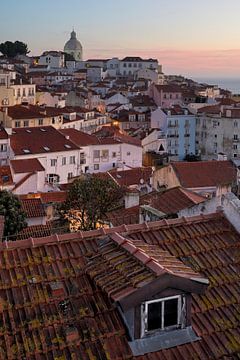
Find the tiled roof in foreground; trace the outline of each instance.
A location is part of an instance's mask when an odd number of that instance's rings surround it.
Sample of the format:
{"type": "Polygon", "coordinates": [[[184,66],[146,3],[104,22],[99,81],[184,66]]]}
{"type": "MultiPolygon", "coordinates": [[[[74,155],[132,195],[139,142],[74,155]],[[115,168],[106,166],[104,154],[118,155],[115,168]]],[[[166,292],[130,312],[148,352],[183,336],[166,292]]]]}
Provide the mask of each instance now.
{"type": "Polygon", "coordinates": [[[240,331],[239,327],[240,309],[239,271],[240,265],[240,236],[221,213],[184,219],[164,220],[148,224],[121,226],[116,228],[50,236],[46,238],[31,239],[0,244],[0,359],[82,359],[86,360],[135,359],[141,360],[194,359],[238,359],[240,352],[240,331]],[[126,330],[116,308],[104,288],[104,276],[109,276],[107,266],[104,274],[100,272],[99,285],[95,276],[91,277],[86,273],[90,262],[99,254],[99,250],[107,238],[110,247],[118,246],[113,237],[115,233],[129,240],[136,247],[145,247],[145,251],[150,257],[152,246],[156,247],[160,253],[166,251],[171,259],[175,258],[181,261],[185,270],[191,268],[190,272],[199,273],[203,277],[209,279],[210,284],[204,295],[192,295],[192,323],[195,333],[202,339],[187,344],[136,357],[132,355],[127,339],[126,330]]]}

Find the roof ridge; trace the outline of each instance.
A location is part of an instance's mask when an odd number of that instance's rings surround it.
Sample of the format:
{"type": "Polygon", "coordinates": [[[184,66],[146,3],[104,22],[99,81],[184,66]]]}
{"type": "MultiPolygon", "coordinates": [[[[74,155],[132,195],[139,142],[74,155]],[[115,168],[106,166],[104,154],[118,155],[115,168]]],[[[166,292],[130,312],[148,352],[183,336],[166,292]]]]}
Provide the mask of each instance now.
{"type": "MultiPolygon", "coordinates": [[[[202,221],[206,222],[212,219],[216,219],[220,217],[224,217],[223,212],[214,213],[203,215],[197,215],[192,217],[186,218],[185,217],[174,219],[165,219],[153,222],[148,222],[146,227],[146,223],[140,224],[121,225],[116,227],[110,228],[102,228],[93,230],[85,231],[81,231],[72,233],[68,233],[59,235],[59,242],[62,242],[72,240],[76,240],[89,239],[95,237],[100,237],[106,235],[110,235],[114,233],[130,233],[138,231],[147,231],[158,228],[163,227],[168,227],[171,225],[177,225],[196,223],[202,221]]],[[[44,245],[50,245],[57,241],[55,235],[44,237],[34,238],[30,241],[27,239],[23,241],[11,241],[0,243],[0,251],[9,248],[34,247],[44,245]]]]}

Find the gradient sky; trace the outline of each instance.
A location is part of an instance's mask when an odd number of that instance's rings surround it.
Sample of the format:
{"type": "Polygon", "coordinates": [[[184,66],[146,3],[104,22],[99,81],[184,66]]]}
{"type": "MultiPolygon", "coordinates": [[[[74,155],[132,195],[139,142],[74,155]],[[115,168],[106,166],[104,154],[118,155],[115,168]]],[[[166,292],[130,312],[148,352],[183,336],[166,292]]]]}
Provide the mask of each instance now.
{"type": "Polygon", "coordinates": [[[62,50],[65,43],[68,39],[73,26],[84,49],[84,59],[91,58],[106,58],[115,56],[122,57],[126,55],[138,55],[144,57],[157,57],[163,66],[163,71],[168,74],[172,73],[190,76],[223,77],[240,77],[240,0],[79,0],[0,0],[0,43],[8,40],[13,41],[18,40],[26,42],[33,55],[41,54],[46,49],[62,50]]]}

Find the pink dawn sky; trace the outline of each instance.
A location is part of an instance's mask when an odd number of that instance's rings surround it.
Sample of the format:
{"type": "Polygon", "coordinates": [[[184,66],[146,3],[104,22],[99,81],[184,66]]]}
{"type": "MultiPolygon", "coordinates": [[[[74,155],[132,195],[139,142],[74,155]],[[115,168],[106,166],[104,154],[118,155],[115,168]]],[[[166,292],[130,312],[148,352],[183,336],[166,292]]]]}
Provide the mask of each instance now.
{"type": "Polygon", "coordinates": [[[45,50],[63,50],[64,44],[68,39],[73,25],[84,50],[84,59],[96,57],[96,58],[121,57],[135,55],[158,58],[163,67],[165,73],[183,74],[187,76],[226,77],[240,77],[240,27],[239,23],[240,9],[240,0],[93,0],[41,0],[37,2],[33,0],[8,0],[1,2],[0,15],[0,43],[8,40],[13,41],[18,40],[26,42],[33,55],[39,55],[45,50]],[[5,16],[10,12],[12,16],[5,16]]]}

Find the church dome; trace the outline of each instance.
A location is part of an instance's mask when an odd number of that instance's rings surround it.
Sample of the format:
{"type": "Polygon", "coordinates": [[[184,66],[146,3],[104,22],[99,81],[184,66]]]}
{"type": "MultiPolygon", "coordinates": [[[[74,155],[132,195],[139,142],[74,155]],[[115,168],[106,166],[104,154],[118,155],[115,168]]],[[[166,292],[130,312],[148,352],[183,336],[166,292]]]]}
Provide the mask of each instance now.
{"type": "Polygon", "coordinates": [[[81,41],[78,41],[76,36],[76,32],[74,30],[71,32],[71,36],[70,38],[66,43],[64,47],[64,51],[69,51],[82,50],[82,46],[80,42],[81,41]]]}

